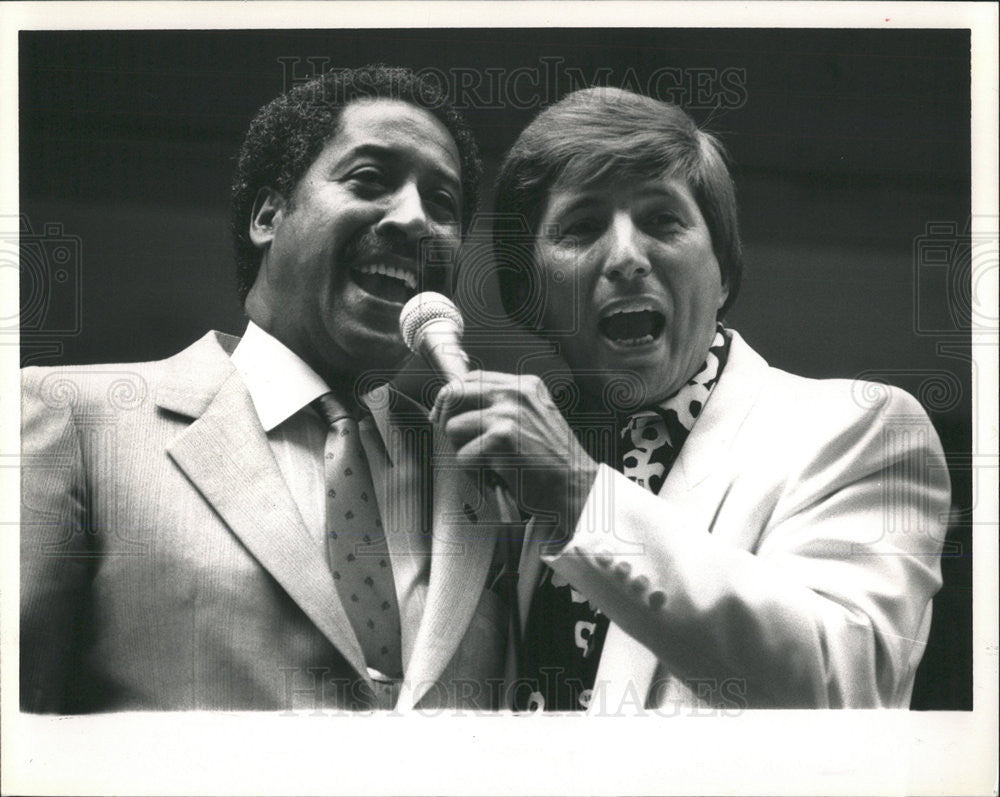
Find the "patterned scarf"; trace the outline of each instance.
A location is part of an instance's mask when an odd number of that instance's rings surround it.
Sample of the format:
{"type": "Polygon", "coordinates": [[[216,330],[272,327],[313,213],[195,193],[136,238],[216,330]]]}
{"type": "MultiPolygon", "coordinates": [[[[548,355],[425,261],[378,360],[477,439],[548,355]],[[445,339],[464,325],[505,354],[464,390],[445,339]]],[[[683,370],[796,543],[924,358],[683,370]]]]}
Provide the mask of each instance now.
{"type": "MultiPolygon", "coordinates": [[[[529,695],[518,692],[517,710],[538,710],[561,711],[585,709],[589,703],[600,657],[609,622],[607,617],[549,568],[544,566],[541,581],[533,597],[524,639],[523,675],[533,691],[529,695]]],[[[705,362],[692,378],[675,393],[658,404],[638,411],[629,416],[621,432],[621,470],[625,476],[654,493],[658,493],[687,437],[719,380],[728,358],[730,338],[720,323],[705,362]]]]}

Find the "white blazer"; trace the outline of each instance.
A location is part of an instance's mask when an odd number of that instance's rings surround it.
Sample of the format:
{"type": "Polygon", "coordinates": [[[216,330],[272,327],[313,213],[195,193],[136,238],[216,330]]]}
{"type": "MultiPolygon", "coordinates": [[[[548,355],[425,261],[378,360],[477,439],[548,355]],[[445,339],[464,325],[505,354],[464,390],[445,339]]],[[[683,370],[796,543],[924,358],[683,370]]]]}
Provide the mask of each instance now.
{"type": "Polygon", "coordinates": [[[519,589],[522,624],[543,560],[611,620],[589,709],[592,714],[653,713],[668,715],[684,707],[706,705],[737,710],[749,707],[907,707],[930,625],[931,599],[941,585],[939,557],[946,529],[951,485],[939,440],[922,407],[909,394],[890,386],[849,380],[812,380],[771,368],[735,332],[726,369],[657,496],[603,465],[570,540],[557,555],[542,555],[529,527],[519,589]]]}

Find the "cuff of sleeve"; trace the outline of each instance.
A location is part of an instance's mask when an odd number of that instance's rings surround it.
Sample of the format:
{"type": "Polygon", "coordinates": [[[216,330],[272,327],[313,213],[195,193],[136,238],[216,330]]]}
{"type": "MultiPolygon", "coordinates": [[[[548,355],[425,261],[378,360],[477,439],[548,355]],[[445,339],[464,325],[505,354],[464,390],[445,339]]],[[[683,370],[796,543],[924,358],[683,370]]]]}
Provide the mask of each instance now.
{"type": "Polygon", "coordinates": [[[597,474],[572,533],[558,548],[551,546],[541,552],[541,559],[550,566],[554,565],[565,559],[586,556],[611,561],[616,555],[639,552],[642,546],[635,541],[621,540],[621,535],[616,533],[617,524],[615,518],[621,515],[620,502],[632,500],[631,493],[639,490],[639,498],[647,498],[650,494],[609,466],[601,463],[597,474]]]}

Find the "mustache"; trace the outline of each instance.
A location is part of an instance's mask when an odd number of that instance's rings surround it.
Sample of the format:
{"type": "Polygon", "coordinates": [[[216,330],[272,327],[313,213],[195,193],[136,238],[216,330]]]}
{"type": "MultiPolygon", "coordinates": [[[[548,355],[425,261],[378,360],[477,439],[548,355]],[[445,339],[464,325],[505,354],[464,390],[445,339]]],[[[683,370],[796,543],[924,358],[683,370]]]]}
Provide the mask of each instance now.
{"type": "Polygon", "coordinates": [[[360,232],[348,241],[344,248],[344,259],[349,263],[354,263],[360,260],[375,259],[384,255],[390,255],[411,260],[419,265],[420,247],[419,242],[409,240],[404,237],[389,236],[371,229],[360,232]]]}

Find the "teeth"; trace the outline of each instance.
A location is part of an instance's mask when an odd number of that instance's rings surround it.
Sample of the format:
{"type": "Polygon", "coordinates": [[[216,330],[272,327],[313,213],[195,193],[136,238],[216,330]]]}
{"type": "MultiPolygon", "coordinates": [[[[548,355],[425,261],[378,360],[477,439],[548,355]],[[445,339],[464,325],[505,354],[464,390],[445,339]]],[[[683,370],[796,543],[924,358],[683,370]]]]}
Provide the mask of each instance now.
{"type": "Polygon", "coordinates": [[[653,341],[655,339],[650,333],[640,338],[624,339],[619,339],[615,340],[616,343],[623,346],[639,346],[653,341]]]}
{"type": "Polygon", "coordinates": [[[646,311],[655,312],[655,309],[652,304],[645,302],[641,303],[621,305],[616,307],[604,317],[609,318],[618,315],[646,311]]]}
{"type": "Polygon", "coordinates": [[[402,281],[409,289],[414,290],[417,288],[417,280],[415,275],[411,271],[395,266],[378,263],[370,263],[360,266],[355,270],[365,274],[375,274],[385,276],[402,281]]]}

